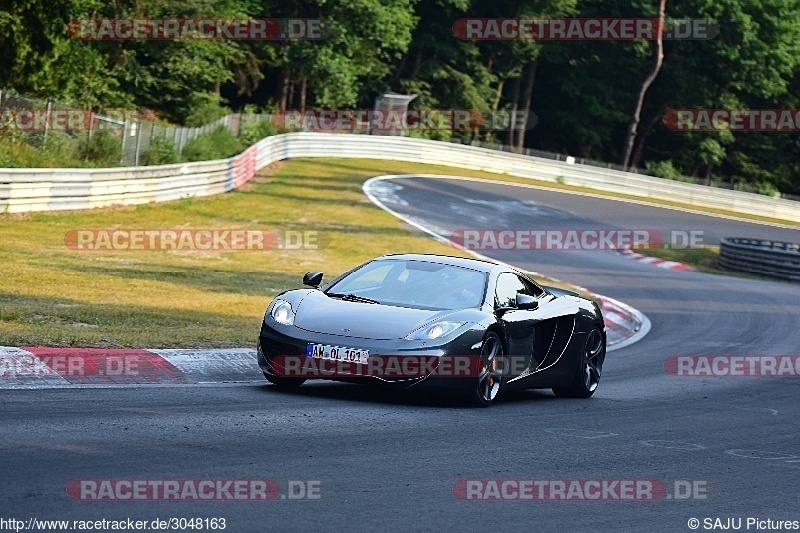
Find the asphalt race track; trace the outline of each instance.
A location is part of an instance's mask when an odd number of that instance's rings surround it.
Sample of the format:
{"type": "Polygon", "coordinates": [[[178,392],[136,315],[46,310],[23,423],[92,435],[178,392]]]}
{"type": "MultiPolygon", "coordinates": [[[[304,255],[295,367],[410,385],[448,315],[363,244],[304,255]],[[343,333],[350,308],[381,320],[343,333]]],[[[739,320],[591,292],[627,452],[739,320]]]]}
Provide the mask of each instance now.
{"type": "MultiPolygon", "coordinates": [[[[113,519],[226,518],[226,531],[317,530],[690,531],[689,520],[736,519],[784,520],[800,520],[797,486],[800,476],[799,377],[706,377],[669,375],[663,363],[672,356],[783,356],[800,354],[800,285],[661,269],[606,251],[512,250],[482,253],[524,268],[573,282],[636,307],[650,318],[652,329],[641,341],[608,354],[600,389],[591,400],[556,399],[549,391],[530,391],[503,396],[490,409],[465,409],[438,398],[412,398],[344,384],[309,383],[297,393],[282,393],[260,380],[243,384],[0,391],[0,466],[4,482],[0,488],[3,517],[82,520],[113,519]],[[280,490],[268,501],[85,501],[66,491],[72,480],[263,479],[276,480],[280,490]],[[463,500],[466,480],[490,480],[564,481],[577,480],[646,480],[663,489],[656,497],[620,502],[614,489],[593,501],[501,501],[463,500]],[[313,498],[294,499],[288,483],[298,486],[319,487],[313,498]]],[[[441,233],[467,228],[564,230],[599,227],[703,232],[707,243],[729,235],[800,241],[800,231],[609,200],[527,188],[456,180],[414,178],[394,180],[387,207],[441,233]]],[[[478,482],[481,496],[491,496],[488,483],[478,482]]]]}

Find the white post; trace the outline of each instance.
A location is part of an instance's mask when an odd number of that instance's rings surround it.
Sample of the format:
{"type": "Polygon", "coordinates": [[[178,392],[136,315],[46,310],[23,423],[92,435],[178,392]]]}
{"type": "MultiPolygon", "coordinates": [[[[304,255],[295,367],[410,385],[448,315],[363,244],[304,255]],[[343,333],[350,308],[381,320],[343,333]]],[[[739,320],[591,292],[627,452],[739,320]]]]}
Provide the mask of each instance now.
{"type": "Polygon", "coordinates": [[[47,133],[49,128],[49,124],[51,111],[51,101],[48,100],[46,106],[46,118],[44,130],[43,143],[43,149],[46,149],[47,133]]]}
{"type": "Polygon", "coordinates": [[[122,136],[121,147],[121,151],[120,166],[124,166],[125,150],[125,141],[127,129],[128,121],[127,116],[123,121],[122,136]]]}
{"type": "Polygon", "coordinates": [[[140,124],[137,123],[137,135],[135,149],[134,166],[138,166],[139,164],[140,149],[141,141],[141,129],[140,124]]]}

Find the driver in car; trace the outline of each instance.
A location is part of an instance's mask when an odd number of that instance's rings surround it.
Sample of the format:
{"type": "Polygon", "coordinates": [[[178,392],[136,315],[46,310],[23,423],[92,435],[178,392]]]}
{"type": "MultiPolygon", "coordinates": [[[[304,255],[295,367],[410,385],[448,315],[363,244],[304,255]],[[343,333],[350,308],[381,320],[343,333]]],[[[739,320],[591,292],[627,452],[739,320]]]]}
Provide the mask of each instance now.
{"type": "Polygon", "coordinates": [[[441,292],[446,295],[443,300],[444,307],[452,309],[475,307],[480,303],[480,296],[473,290],[475,287],[475,276],[480,277],[479,274],[459,269],[447,269],[441,273],[443,284],[441,292]]]}

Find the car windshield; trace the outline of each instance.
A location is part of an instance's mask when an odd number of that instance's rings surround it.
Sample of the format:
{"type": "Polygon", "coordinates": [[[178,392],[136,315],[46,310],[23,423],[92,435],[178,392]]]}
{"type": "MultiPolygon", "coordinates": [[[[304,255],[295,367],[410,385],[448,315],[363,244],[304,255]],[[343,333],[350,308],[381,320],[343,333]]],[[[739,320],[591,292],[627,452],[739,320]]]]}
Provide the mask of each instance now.
{"type": "Polygon", "coordinates": [[[475,270],[449,265],[417,260],[377,260],[366,264],[346,276],[327,289],[326,293],[334,297],[341,297],[351,295],[372,300],[382,304],[431,309],[457,309],[478,307],[483,302],[486,285],[486,274],[475,270]]]}

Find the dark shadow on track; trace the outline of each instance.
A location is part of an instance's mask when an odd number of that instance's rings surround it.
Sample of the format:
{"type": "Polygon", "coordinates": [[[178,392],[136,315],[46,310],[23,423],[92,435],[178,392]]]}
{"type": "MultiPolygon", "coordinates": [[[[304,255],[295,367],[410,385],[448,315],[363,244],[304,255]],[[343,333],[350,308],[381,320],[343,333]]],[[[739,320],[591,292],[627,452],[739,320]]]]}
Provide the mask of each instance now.
{"type": "MultiPolygon", "coordinates": [[[[427,390],[406,390],[339,382],[318,382],[305,384],[295,391],[282,390],[273,385],[265,384],[259,387],[267,393],[289,397],[294,396],[306,398],[317,398],[336,401],[360,402],[374,404],[399,405],[438,408],[444,407],[453,408],[474,408],[456,395],[443,392],[427,390]]],[[[546,401],[567,401],[556,398],[549,390],[523,390],[500,393],[493,403],[497,405],[506,404],[516,404],[526,402],[533,404],[546,401]]]]}

